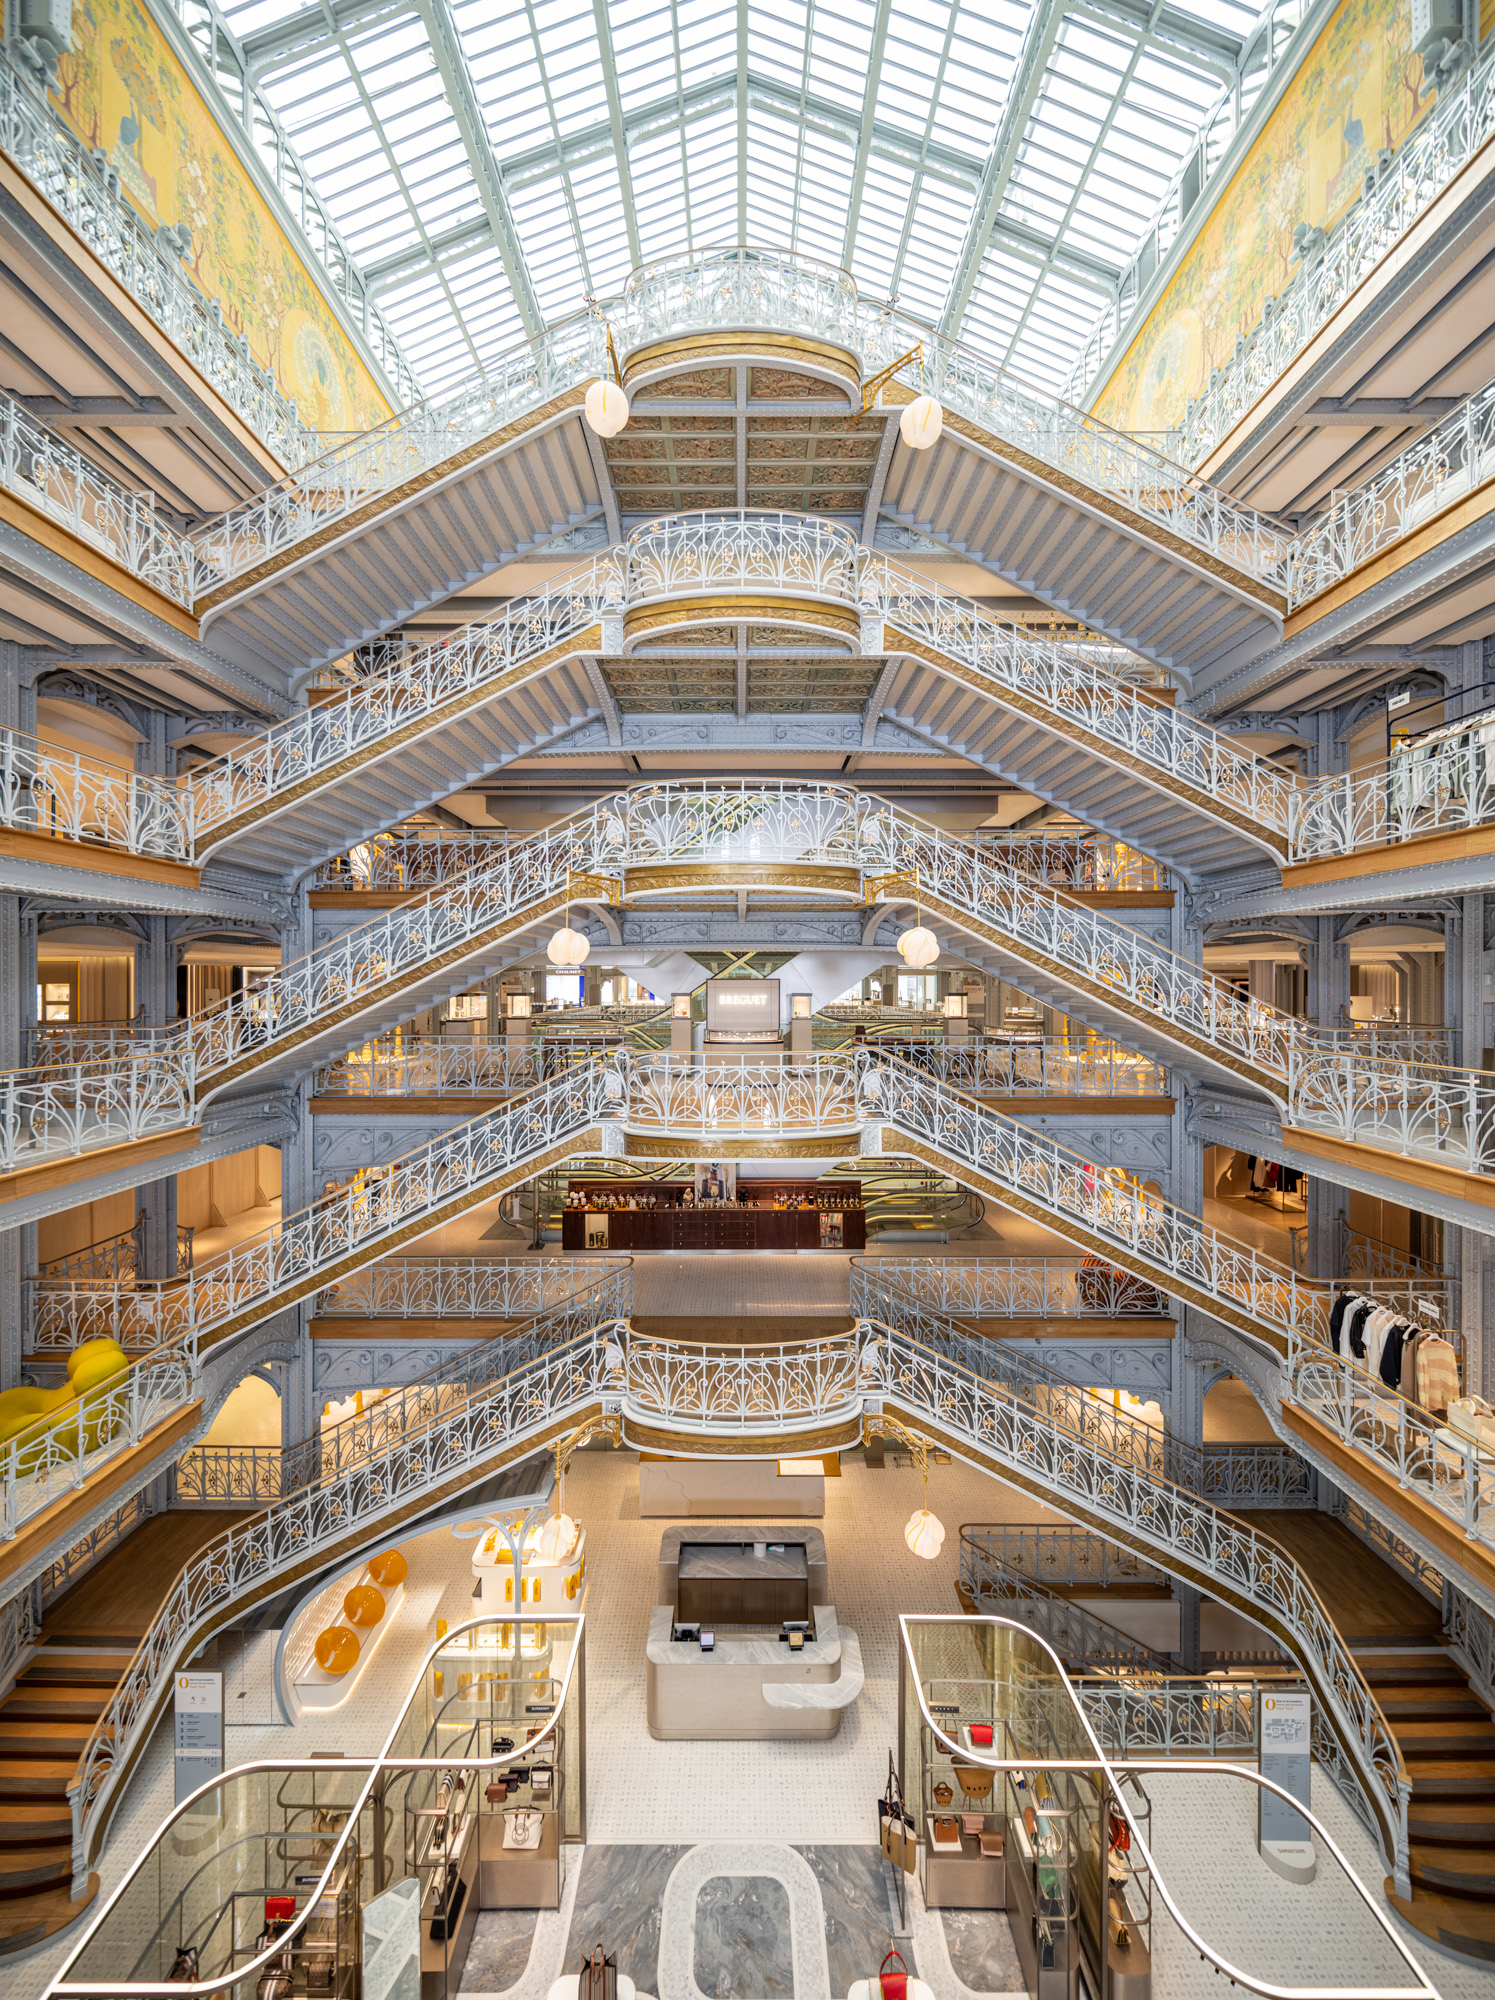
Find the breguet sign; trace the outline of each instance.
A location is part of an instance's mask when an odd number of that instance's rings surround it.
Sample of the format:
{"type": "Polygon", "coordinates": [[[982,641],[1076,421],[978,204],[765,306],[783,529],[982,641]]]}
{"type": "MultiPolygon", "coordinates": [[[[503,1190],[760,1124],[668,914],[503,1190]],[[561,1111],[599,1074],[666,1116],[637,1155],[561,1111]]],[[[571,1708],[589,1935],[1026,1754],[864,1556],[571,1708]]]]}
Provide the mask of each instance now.
{"type": "Polygon", "coordinates": [[[777,1035],[780,1030],[780,982],[776,979],[756,979],[709,980],[705,987],[706,1009],[705,1025],[708,1035],[714,1032],[746,1031],[777,1035]]]}

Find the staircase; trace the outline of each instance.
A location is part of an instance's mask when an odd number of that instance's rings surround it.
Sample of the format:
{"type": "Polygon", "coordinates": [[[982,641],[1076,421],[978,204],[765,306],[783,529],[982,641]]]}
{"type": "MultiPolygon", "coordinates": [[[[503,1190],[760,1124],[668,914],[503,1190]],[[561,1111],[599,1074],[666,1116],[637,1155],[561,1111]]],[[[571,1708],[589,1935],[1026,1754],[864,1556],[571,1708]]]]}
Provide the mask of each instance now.
{"type": "Polygon", "coordinates": [[[1454,1951],[1495,1963],[1495,1720],[1456,1660],[1438,1640],[1410,1633],[1401,1644],[1351,1645],[1363,1675],[1372,1688],[1401,1751],[1413,1789],[1409,1812],[1411,1899],[1391,1899],[1418,1930],[1454,1951]]]}

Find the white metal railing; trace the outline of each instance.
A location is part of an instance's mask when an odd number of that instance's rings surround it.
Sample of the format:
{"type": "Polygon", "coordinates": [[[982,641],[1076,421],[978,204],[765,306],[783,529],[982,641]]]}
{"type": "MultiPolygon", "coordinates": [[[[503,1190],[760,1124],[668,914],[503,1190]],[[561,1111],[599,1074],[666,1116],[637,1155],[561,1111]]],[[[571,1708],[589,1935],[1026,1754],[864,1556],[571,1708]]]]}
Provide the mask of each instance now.
{"type": "Polygon", "coordinates": [[[981,831],[971,836],[973,846],[995,849],[1025,873],[1051,887],[1083,892],[1142,892],[1169,889],[1169,874],[1159,863],[1123,841],[1093,833],[1063,836],[981,831]]]}
{"type": "Polygon", "coordinates": [[[181,1344],[159,1348],[137,1360],[108,1383],[39,1418],[0,1445],[0,1540],[12,1540],[24,1525],[68,1494],[78,1489],[123,1452],[139,1446],[158,1426],[198,1397],[196,1358],[181,1344]]]}
{"type": "Polygon", "coordinates": [[[596,1059],[609,1045],[601,1040],[480,1038],[402,1035],[369,1043],[324,1065],[316,1071],[311,1094],[328,1098],[377,1098],[485,1095],[530,1088],[571,1065],[596,1059]]]}
{"type": "Polygon", "coordinates": [[[345,854],[319,864],[308,883],[318,891],[412,893],[418,889],[437,886],[487,858],[496,847],[520,837],[502,830],[478,831],[466,835],[449,829],[400,827],[374,836],[345,854]]]}
{"type": "MultiPolygon", "coordinates": [[[[369,1264],[317,1296],[318,1315],[351,1318],[525,1318],[553,1311],[584,1292],[595,1302],[603,1278],[622,1280],[633,1266],[630,1256],[588,1257],[584,1266],[562,1258],[392,1258],[369,1264]]],[[[615,1312],[611,1303],[606,1314],[599,1307],[596,1318],[615,1312]]],[[[616,1317],[626,1313],[626,1303],[616,1308],[616,1317]]]]}
{"type": "MultiPolygon", "coordinates": [[[[179,860],[187,850],[179,788],[169,781],[113,767],[92,757],[70,752],[8,728],[0,729],[0,824],[15,831],[122,849],[134,853],[179,860]]],[[[7,412],[0,402],[0,454],[5,453],[7,412]]]]}
{"type": "Polygon", "coordinates": [[[1025,1383],[985,1380],[974,1369],[873,1322],[859,1322],[878,1343],[864,1358],[865,1385],[917,1416],[927,1416],[950,1438],[969,1441],[989,1461],[1012,1467],[1027,1484],[1035,1482],[1084,1518],[1121,1529],[1133,1544],[1157,1551],[1167,1568],[1183,1563],[1207,1571],[1229,1600],[1248,1607],[1278,1631],[1305,1669],[1370,1800],[1384,1852],[1400,1885],[1408,1882],[1407,1810],[1411,1787],[1393,1734],[1356,1661],[1302,1569],[1284,1550],[1251,1527],[1130,1459],[1114,1459],[1081,1441],[1025,1383]]]}
{"type": "MultiPolygon", "coordinates": [[[[339,699],[302,710],[175,784],[148,777],[102,786],[91,765],[70,778],[62,759],[32,737],[0,733],[17,778],[0,789],[0,822],[25,828],[49,817],[78,836],[185,861],[203,859],[227,827],[427,718],[467,691],[490,685],[628,607],[710,591],[764,588],[841,602],[937,651],[967,683],[1039,702],[1063,725],[1081,728],[1272,839],[1284,859],[1298,860],[1495,818],[1495,792],[1478,732],[1343,778],[1304,780],[1256,757],[1206,723],[1151,699],[1073,647],[991,617],[977,605],[856,544],[849,531],[806,515],[727,512],[645,524],[616,549],[592,559],[491,619],[402,653],[386,674],[350,685],[339,699]],[[32,799],[32,772],[46,773],[45,807],[32,799]]],[[[473,867],[514,839],[416,840],[408,834],[371,840],[325,874],[327,882],[415,891],[426,881],[444,882],[456,861],[473,867]]],[[[1118,843],[978,841],[1014,873],[1062,889],[1125,881],[1150,888],[1158,868],[1118,843]]]]}
{"type": "Polygon", "coordinates": [[[1300,530],[1293,543],[1289,567],[1291,600],[1296,606],[1316,596],[1407,535],[1456,500],[1475,491],[1495,472],[1495,383],[1476,391],[1357,488],[1333,496],[1326,510],[1300,530]]]}
{"type": "MultiPolygon", "coordinates": [[[[0,1164],[6,1167],[185,1124],[215,1077],[261,1058],[330,1017],[349,1018],[350,1004],[391,996],[465,941],[535,921],[564,901],[576,871],[614,881],[639,864],[717,864],[740,858],[855,870],[866,884],[892,884],[896,895],[1008,940],[1021,955],[1042,954],[1061,977],[1080,976],[1108,1001],[1252,1071],[1287,1106],[1289,1121],[1396,1153],[1485,1173],[1495,1166],[1495,1082],[1482,1073],[1376,1061],[1263,1002],[1239,997],[1229,985],[1106,913],[1080,906],[1001,861],[870,795],[834,785],[661,783],[610,796],[529,840],[503,845],[485,864],[328,942],[151,1044],[149,1059],[10,1073],[0,1079],[0,1164]]],[[[691,1121],[705,1127],[717,1114],[703,1102],[691,1121]]]]}
{"type": "MultiPolygon", "coordinates": [[[[96,548],[131,575],[141,579],[184,608],[191,608],[196,560],[190,542],[157,514],[153,493],[127,489],[101,471],[93,461],[29,414],[14,397],[0,390],[0,486],[96,548]]],[[[7,73],[0,60],[0,79],[7,73]]]]}
{"type": "Polygon", "coordinates": [[[892,1036],[883,1036],[876,1047],[974,1096],[1103,1096],[1109,1098],[1167,1097],[1173,1088],[1167,1068],[1153,1058],[1134,1053],[1111,1041],[1056,1037],[1020,1042],[981,1039],[964,1042],[923,1040],[901,1043],[892,1036]]]}
{"type": "MultiPolygon", "coordinates": [[[[812,1429],[859,1412],[865,1396],[885,1397],[1041,1482],[1092,1520],[1125,1527],[1132,1539],[1163,1554],[1178,1553],[1284,1628],[1377,1808],[1377,1826],[1400,1879],[1405,1872],[1407,1787],[1395,1744],[1356,1665],[1296,1563],[1273,1544],[1175,1486],[1161,1485],[1129,1459],[1114,1457],[1028,1387],[984,1380],[959,1362],[910,1340],[895,1327],[859,1321],[853,1341],[810,1343],[799,1349],[728,1350],[642,1340],[611,1320],[470,1385],[429,1380],[381,1400],[359,1418],[304,1448],[310,1479],[199,1553],[183,1569],[83,1752],[75,1785],[75,1870],[86,1871],[93,1861],[115,1777],[144,1739],[172,1673],[208,1620],[222,1618],[235,1600],[270,1587],[281,1568],[344,1542],[352,1528],[386,1520],[436,1486],[554,1431],[556,1420],[608,1397],[628,1416],[647,1422],[667,1416],[723,1438],[812,1429]]],[[[494,1343],[482,1366],[500,1370],[506,1357],[494,1343]]]]}
{"type": "Polygon", "coordinates": [[[0,61],[0,146],[95,255],[215,389],[284,464],[296,465],[317,450],[318,437],[301,423],[295,407],[277,389],[272,374],[252,360],[247,344],[234,336],[218,308],[204,297],[126,198],[104,177],[87,148],[20,78],[8,62],[0,61]]]}
{"type": "MultiPolygon", "coordinates": [[[[1140,1317],[1171,1321],[1173,1308],[1166,1292],[1124,1270],[1099,1260],[1059,1259],[933,1258],[878,1256],[870,1260],[876,1282],[893,1287],[907,1299],[930,1305],[943,1314],[966,1319],[1034,1318],[1039,1319],[1140,1317]]],[[[851,1259],[853,1271],[869,1260],[858,1257],[851,1259]]]]}
{"type": "Polygon", "coordinates": [[[1381,263],[1495,131],[1495,50],[1488,50],[1456,84],[1440,91],[1437,105],[1405,141],[1393,159],[1329,233],[1322,246],[1307,257],[1226,362],[1212,372],[1207,388],[1187,405],[1175,438],[1181,459],[1199,465],[1278,381],[1288,367],[1377,265],[1381,263]]]}

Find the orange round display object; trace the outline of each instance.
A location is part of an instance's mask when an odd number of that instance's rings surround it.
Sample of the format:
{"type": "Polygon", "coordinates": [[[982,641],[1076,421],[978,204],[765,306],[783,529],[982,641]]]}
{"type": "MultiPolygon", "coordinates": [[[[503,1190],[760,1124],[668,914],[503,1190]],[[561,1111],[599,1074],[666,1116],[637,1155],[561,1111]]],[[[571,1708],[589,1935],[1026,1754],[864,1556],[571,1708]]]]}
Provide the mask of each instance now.
{"type": "Polygon", "coordinates": [[[351,1626],[367,1628],[377,1625],[384,1615],[385,1603],[383,1592],[371,1585],[359,1585],[349,1590],[343,1601],[344,1614],[351,1626]]]}
{"type": "Polygon", "coordinates": [[[326,1673],[337,1676],[347,1673],[357,1662],[360,1651],[360,1643],[355,1633],[344,1627],[330,1627],[319,1634],[314,1645],[314,1656],[319,1667],[326,1673]]]}
{"type": "Polygon", "coordinates": [[[374,1583],[388,1589],[393,1589],[403,1584],[408,1576],[408,1562],[398,1550],[389,1550],[372,1557],[367,1566],[374,1583]]]}

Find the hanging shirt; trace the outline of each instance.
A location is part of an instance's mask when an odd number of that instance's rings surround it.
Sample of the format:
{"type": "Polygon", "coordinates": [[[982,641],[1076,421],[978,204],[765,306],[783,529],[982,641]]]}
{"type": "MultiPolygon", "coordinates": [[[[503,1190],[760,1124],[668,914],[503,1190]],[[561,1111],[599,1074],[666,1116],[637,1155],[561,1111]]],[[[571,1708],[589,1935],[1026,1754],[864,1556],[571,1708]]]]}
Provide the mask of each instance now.
{"type": "Polygon", "coordinates": [[[1396,1319],[1388,1329],[1382,1342],[1378,1368],[1380,1378],[1389,1388],[1398,1389],[1400,1382],[1404,1341],[1410,1329],[1405,1321],[1396,1319]]]}
{"type": "Polygon", "coordinates": [[[1348,1320],[1346,1328],[1348,1350],[1355,1358],[1363,1360],[1365,1356],[1364,1327],[1374,1309],[1373,1301],[1357,1300],[1355,1308],[1348,1320]]]}
{"type": "Polygon", "coordinates": [[[1418,1401],[1435,1413],[1446,1413],[1449,1402],[1458,1397],[1460,1389],[1456,1353],[1451,1344],[1439,1336],[1429,1334],[1419,1343],[1417,1357],[1418,1401]]]}
{"type": "Polygon", "coordinates": [[[1352,1295],[1342,1291],[1336,1295],[1329,1318],[1329,1339],[1334,1352],[1339,1353],[1341,1349],[1341,1336],[1343,1323],[1347,1312],[1353,1304],[1352,1295]]]}

